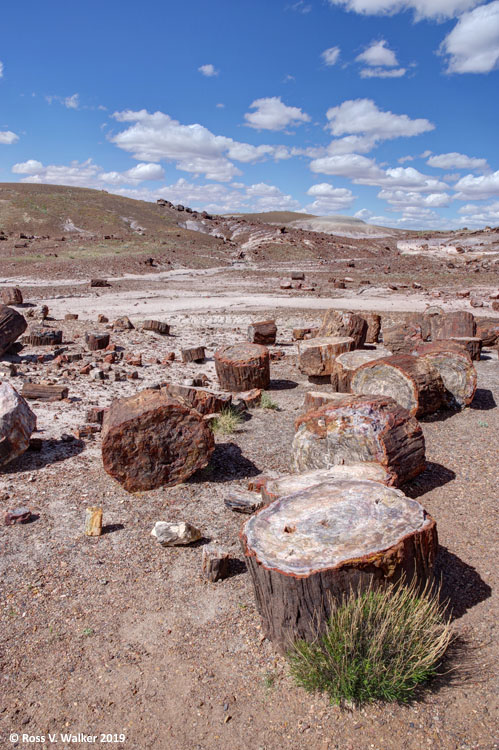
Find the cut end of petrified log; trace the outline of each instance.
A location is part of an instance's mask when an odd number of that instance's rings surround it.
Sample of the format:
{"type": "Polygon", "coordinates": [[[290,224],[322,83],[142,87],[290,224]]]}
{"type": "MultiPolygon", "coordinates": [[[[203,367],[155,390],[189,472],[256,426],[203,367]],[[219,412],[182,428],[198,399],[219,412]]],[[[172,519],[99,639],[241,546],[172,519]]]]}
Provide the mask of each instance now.
{"type": "Polygon", "coordinates": [[[310,376],[328,376],[331,374],[336,357],[351,350],[354,345],[354,340],[352,337],[330,336],[325,336],[302,341],[298,342],[298,366],[301,372],[310,376]]]}
{"type": "Polygon", "coordinates": [[[351,392],[351,380],[353,375],[358,368],[367,363],[390,356],[391,352],[384,350],[355,350],[338,356],[333,364],[331,375],[331,384],[333,389],[339,393],[347,393],[351,392]]]}
{"type": "Polygon", "coordinates": [[[215,362],[216,372],[222,389],[233,392],[247,391],[255,388],[266,389],[270,382],[270,359],[268,350],[264,345],[243,342],[224,346],[215,352],[215,362]]]}
{"type": "Polygon", "coordinates": [[[326,469],[287,475],[275,478],[267,478],[262,484],[260,489],[263,500],[267,504],[285,496],[293,494],[330,480],[367,480],[379,482],[388,486],[390,482],[390,475],[383,467],[376,463],[366,463],[339,465],[326,469]]]}

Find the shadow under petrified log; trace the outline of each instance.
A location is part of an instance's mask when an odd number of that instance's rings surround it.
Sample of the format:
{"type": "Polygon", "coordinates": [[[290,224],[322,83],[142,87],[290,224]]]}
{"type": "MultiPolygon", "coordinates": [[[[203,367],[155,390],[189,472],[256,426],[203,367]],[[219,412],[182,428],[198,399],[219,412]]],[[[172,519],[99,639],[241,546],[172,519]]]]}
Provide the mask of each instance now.
{"type": "Polygon", "coordinates": [[[456,478],[456,473],[440,464],[428,461],[424,472],[414,479],[404,485],[403,490],[405,494],[413,499],[417,498],[432,490],[442,486],[452,481],[456,478]]]}
{"type": "Polygon", "coordinates": [[[7,474],[15,473],[21,471],[33,471],[44,467],[51,464],[65,460],[81,453],[85,447],[84,441],[75,438],[69,441],[52,439],[47,440],[43,440],[41,450],[36,452],[28,451],[6,465],[0,468],[0,473],[7,474]]]}
{"type": "Polygon", "coordinates": [[[458,556],[451,552],[445,547],[439,545],[435,568],[435,583],[441,582],[440,596],[443,602],[448,602],[449,612],[452,619],[456,619],[462,616],[470,609],[491,596],[492,589],[480,576],[476,569],[462,560],[458,556]]]}
{"type": "Polygon", "coordinates": [[[276,390],[274,391],[283,390],[289,390],[294,389],[298,387],[298,383],[294,381],[286,379],[272,379],[267,389],[268,390],[276,390]]]}
{"type": "Polygon", "coordinates": [[[497,406],[497,404],[492,393],[489,389],[477,388],[474,398],[470,406],[471,409],[486,411],[493,409],[497,406]]]}
{"type": "Polygon", "coordinates": [[[197,472],[193,476],[189,481],[194,483],[198,481],[208,481],[218,483],[232,481],[238,479],[243,479],[259,475],[261,472],[252,461],[245,457],[237,444],[231,442],[227,443],[220,443],[216,445],[209,464],[207,467],[197,472]]]}

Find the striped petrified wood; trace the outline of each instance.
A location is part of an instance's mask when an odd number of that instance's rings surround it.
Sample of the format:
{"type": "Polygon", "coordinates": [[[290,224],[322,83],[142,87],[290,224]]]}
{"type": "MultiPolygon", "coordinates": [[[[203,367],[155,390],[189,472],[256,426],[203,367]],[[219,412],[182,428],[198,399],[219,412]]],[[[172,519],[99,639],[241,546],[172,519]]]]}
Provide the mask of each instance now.
{"type": "Polygon", "coordinates": [[[266,320],[268,321],[254,322],[248,326],[248,342],[264,345],[273,345],[276,341],[277,327],[274,320],[266,320]]]}
{"type": "Polygon", "coordinates": [[[312,391],[308,391],[305,396],[303,407],[304,412],[319,408],[324,405],[330,403],[340,403],[348,398],[348,394],[332,392],[312,391]]]}
{"type": "Polygon", "coordinates": [[[56,330],[49,328],[33,328],[23,337],[22,342],[29,345],[36,346],[46,346],[57,345],[62,343],[63,334],[62,330],[56,330]]]}
{"type": "Polygon", "coordinates": [[[477,385],[477,373],[469,354],[452,341],[443,341],[424,343],[417,348],[415,354],[428,360],[438,370],[447,392],[447,402],[449,406],[458,407],[468,406],[473,400],[477,385]]]}
{"type": "Polygon", "coordinates": [[[431,316],[431,337],[432,341],[439,339],[448,339],[454,337],[474,337],[476,332],[476,325],[474,316],[471,312],[461,310],[431,316]]]}
{"type": "Polygon", "coordinates": [[[333,390],[339,393],[351,393],[351,380],[353,375],[360,366],[367,363],[390,356],[390,352],[383,350],[355,350],[338,356],[334,362],[332,367],[331,378],[331,383],[333,390]]]}
{"type": "Polygon", "coordinates": [[[361,396],[350,395],[348,399],[337,404],[331,403],[303,415],[297,419],[295,425],[296,431],[292,446],[293,470],[298,473],[312,470],[329,468],[341,464],[377,463],[388,473],[390,485],[399,486],[420,474],[426,467],[424,436],[419,422],[390,397],[365,395],[361,396]]]}
{"type": "Polygon", "coordinates": [[[351,379],[351,388],[353,393],[362,394],[376,394],[390,396],[413,416],[422,417],[433,413],[446,406],[446,391],[438,370],[427,359],[407,354],[398,354],[363,365],[356,370],[351,379]]]}
{"type": "Polygon", "coordinates": [[[0,304],[0,356],[6,352],[19,336],[23,334],[27,327],[27,323],[23,315],[10,307],[0,304]]]}
{"type": "Polygon", "coordinates": [[[268,350],[265,346],[243,342],[224,346],[217,350],[215,354],[215,367],[221,388],[231,392],[247,391],[256,388],[266,389],[270,383],[270,359],[268,350]]]}
{"type": "Polygon", "coordinates": [[[6,287],[2,289],[1,295],[3,303],[8,306],[9,305],[23,305],[23,296],[21,290],[17,287],[6,287]]]}
{"type": "Polygon", "coordinates": [[[421,325],[411,322],[406,323],[389,323],[383,325],[382,332],[383,342],[384,346],[394,354],[403,353],[408,353],[413,349],[415,345],[423,340],[421,325]]]}
{"type": "Polygon", "coordinates": [[[281,652],[286,652],[297,639],[312,640],[325,629],[331,610],[331,602],[347,593],[390,582],[417,580],[421,585],[431,578],[438,542],[435,522],[418,502],[407,497],[400,491],[369,480],[330,480],[279,499],[259,511],[246,522],[240,536],[247,566],[253,582],[256,601],[262,620],[264,633],[281,652]]]}
{"type": "Polygon", "coordinates": [[[330,336],[326,337],[319,337],[308,340],[298,342],[298,366],[301,372],[309,376],[329,376],[332,371],[333,364],[337,356],[351,350],[354,345],[354,340],[350,337],[343,337],[330,336]]]}
{"type": "Polygon", "coordinates": [[[351,337],[354,341],[352,348],[362,348],[365,344],[368,328],[368,324],[365,319],[356,313],[333,310],[328,310],[325,314],[320,328],[317,335],[319,337],[327,337],[331,336],[342,337],[351,337]]]}
{"type": "Polygon", "coordinates": [[[370,344],[378,343],[381,326],[381,316],[376,313],[364,313],[363,311],[362,316],[367,324],[367,329],[365,343],[370,344]]]}
{"type": "Polygon", "coordinates": [[[175,398],[182,400],[202,415],[215,414],[231,407],[232,395],[218,393],[197,387],[193,387],[170,383],[165,383],[160,386],[175,398]]]}
{"type": "Polygon", "coordinates": [[[478,336],[473,337],[453,337],[448,340],[454,342],[467,352],[473,361],[479,361],[481,357],[482,343],[482,339],[478,336]]]}

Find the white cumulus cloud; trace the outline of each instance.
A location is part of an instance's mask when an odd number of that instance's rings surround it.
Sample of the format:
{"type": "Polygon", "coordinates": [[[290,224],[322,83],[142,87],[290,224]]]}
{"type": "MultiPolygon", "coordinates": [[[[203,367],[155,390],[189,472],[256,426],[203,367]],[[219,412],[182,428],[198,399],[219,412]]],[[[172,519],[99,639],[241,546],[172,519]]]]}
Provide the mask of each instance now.
{"type": "Polygon", "coordinates": [[[431,193],[427,195],[412,191],[383,189],[379,192],[377,197],[386,201],[397,210],[404,210],[410,206],[414,207],[435,208],[448,206],[451,200],[449,195],[443,192],[437,193],[431,193]]]}
{"type": "Polygon", "coordinates": [[[350,207],[356,199],[351,190],[344,188],[335,188],[331,183],[319,183],[312,186],[307,190],[307,194],[316,199],[304,208],[307,212],[319,214],[328,214],[344,210],[350,207]]]}
{"type": "Polygon", "coordinates": [[[359,154],[350,153],[324,157],[312,160],[310,164],[310,168],[312,172],[345,177],[354,180],[362,179],[373,180],[373,181],[382,179],[384,175],[383,170],[378,167],[375,161],[359,154]]]}
{"type": "Polygon", "coordinates": [[[373,68],[365,68],[360,71],[360,77],[365,78],[399,78],[404,76],[407,70],[406,68],[396,68],[390,69],[378,67],[373,68]]]}
{"type": "Polygon", "coordinates": [[[356,61],[361,62],[369,66],[376,67],[384,66],[389,67],[394,67],[398,66],[398,61],[394,51],[387,47],[387,41],[382,39],[378,41],[374,41],[360,54],[356,57],[356,61]]]}
{"type": "Polygon", "coordinates": [[[11,131],[0,131],[0,144],[10,145],[17,142],[19,139],[18,135],[11,131]]]}
{"type": "Polygon", "coordinates": [[[483,5],[461,16],[453,30],[446,36],[441,45],[440,51],[443,55],[448,56],[448,63],[447,72],[452,73],[487,73],[499,67],[499,0],[483,5]]]}
{"type": "Polygon", "coordinates": [[[213,77],[218,76],[219,72],[214,66],[213,64],[203,64],[205,65],[201,65],[198,69],[199,72],[206,77],[213,77]]]}
{"type": "Polygon", "coordinates": [[[336,64],[340,55],[340,48],[336,46],[324,50],[321,54],[321,57],[326,66],[332,66],[336,64]]]}
{"type": "Polygon", "coordinates": [[[428,18],[439,19],[456,17],[462,13],[475,7],[480,4],[483,0],[329,0],[331,5],[342,6],[347,10],[366,15],[392,15],[399,12],[410,10],[414,11],[416,19],[428,18]]]}
{"type": "Polygon", "coordinates": [[[303,122],[310,122],[310,117],[299,108],[285,105],[282,101],[280,97],[270,97],[254,100],[249,108],[256,111],[244,115],[247,126],[261,130],[263,129],[275,131],[282,130],[291,125],[297,125],[303,122]]]}
{"type": "Polygon", "coordinates": [[[329,128],[334,135],[354,134],[358,133],[370,136],[378,140],[386,140],[394,138],[415,136],[433,130],[435,126],[430,121],[422,118],[412,119],[405,114],[400,115],[387,111],[381,111],[371,99],[357,99],[355,100],[348,100],[336,107],[330,108],[327,112],[327,118],[329,122],[329,128]]]}
{"type": "Polygon", "coordinates": [[[456,183],[454,187],[457,192],[456,198],[462,200],[474,200],[486,199],[499,194],[499,170],[487,175],[475,176],[469,174],[463,177],[456,183]]]}
{"type": "Polygon", "coordinates": [[[164,169],[158,164],[141,163],[123,172],[105,172],[90,159],[83,162],[73,161],[68,165],[45,165],[37,160],[30,159],[24,162],[14,164],[11,171],[15,174],[27,175],[20,182],[67,185],[100,189],[110,186],[127,185],[136,186],[145,181],[162,179],[164,175],[164,169]]]}
{"type": "Polygon", "coordinates": [[[427,164],[430,166],[447,170],[452,169],[471,169],[486,170],[489,166],[486,159],[470,157],[461,153],[453,152],[443,154],[433,155],[428,159],[427,164]]]}

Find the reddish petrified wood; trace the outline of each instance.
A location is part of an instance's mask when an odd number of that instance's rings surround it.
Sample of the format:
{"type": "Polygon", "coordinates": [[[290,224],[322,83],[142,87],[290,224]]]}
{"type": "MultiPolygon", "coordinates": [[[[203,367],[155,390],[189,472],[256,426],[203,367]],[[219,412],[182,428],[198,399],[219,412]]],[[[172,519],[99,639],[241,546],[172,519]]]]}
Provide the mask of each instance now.
{"type": "Polygon", "coordinates": [[[331,374],[334,362],[337,356],[351,350],[354,345],[354,341],[352,337],[347,337],[327,336],[329,337],[319,337],[299,342],[297,346],[298,350],[298,366],[301,372],[310,376],[319,376],[323,377],[331,374]]]}
{"type": "Polygon", "coordinates": [[[200,388],[170,383],[164,383],[161,387],[168,391],[173,397],[185,401],[189,407],[194,409],[202,415],[214,414],[230,407],[232,399],[232,395],[217,393],[200,388]]]}
{"type": "Polygon", "coordinates": [[[306,412],[313,409],[317,409],[328,403],[341,403],[347,399],[349,394],[338,393],[334,392],[310,391],[306,393],[303,406],[303,411],[306,412]]]}
{"type": "Polygon", "coordinates": [[[48,346],[62,344],[63,330],[56,330],[49,328],[35,328],[30,330],[22,339],[22,343],[34,346],[48,346]]]}
{"type": "Polygon", "coordinates": [[[493,346],[499,342],[499,318],[483,318],[477,320],[477,325],[476,336],[480,338],[482,341],[483,346],[493,346]]]}
{"type": "Polygon", "coordinates": [[[449,339],[455,337],[474,337],[476,332],[476,325],[474,316],[471,312],[459,310],[461,311],[448,312],[438,315],[431,316],[431,339],[434,341],[438,339],[449,339]]]}
{"type": "Polygon", "coordinates": [[[316,336],[321,337],[335,336],[340,337],[352,337],[354,341],[353,349],[362,348],[366,340],[368,325],[365,319],[356,313],[347,312],[343,312],[335,310],[328,310],[325,314],[322,324],[316,336]]]}
{"type": "Polygon", "coordinates": [[[390,476],[390,485],[399,486],[420,474],[426,467],[424,436],[419,422],[390,397],[364,395],[360,396],[351,395],[346,399],[337,404],[331,403],[303,415],[295,421],[296,433],[292,444],[293,470],[297,472],[328,468],[340,464],[376,463],[382,466],[390,476]]]}
{"type": "Polygon", "coordinates": [[[434,413],[446,405],[446,391],[442,380],[438,372],[427,359],[407,354],[398,354],[363,365],[355,371],[351,380],[352,393],[390,396],[413,416],[420,417],[434,413]]]}
{"type": "Polygon", "coordinates": [[[368,327],[367,328],[365,343],[371,344],[378,343],[381,326],[381,316],[376,313],[365,313],[363,312],[361,317],[365,319],[368,327]]]}
{"type": "Polygon", "coordinates": [[[389,486],[390,476],[383,467],[375,463],[360,463],[356,464],[335,465],[328,469],[323,469],[295,474],[284,475],[275,478],[265,477],[262,481],[260,487],[261,496],[264,504],[270,504],[281,497],[291,495],[326,481],[351,479],[377,481],[389,486]]]}
{"type": "Polygon", "coordinates": [[[2,289],[2,300],[5,305],[23,305],[23,296],[21,290],[17,287],[7,287],[2,289]]]}
{"type": "Polygon", "coordinates": [[[325,628],[330,615],[331,603],[353,590],[360,591],[372,586],[415,580],[422,585],[432,577],[438,542],[435,522],[417,501],[407,498],[402,492],[368,480],[331,480],[276,500],[250,518],[243,527],[240,537],[246,563],[253,582],[257,606],[262,618],[264,633],[281,652],[286,652],[297,639],[314,640],[325,628]]]}
{"type": "Polygon", "coordinates": [[[85,340],[89,350],[93,351],[105,349],[109,345],[110,337],[109,333],[85,333],[85,340]]]}
{"type": "Polygon", "coordinates": [[[102,436],[102,457],[105,470],[129,491],[154,489],[160,486],[172,486],[183,482],[199,469],[206,466],[214,449],[214,435],[199,413],[169,395],[166,389],[156,390],[148,389],[127,398],[117,400],[112,403],[104,421],[102,436]]]}
{"type": "Polygon", "coordinates": [[[449,341],[453,342],[459,345],[460,349],[466,351],[469,355],[473,361],[479,361],[481,357],[482,341],[480,337],[452,337],[449,341]]]}
{"type": "Polygon", "coordinates": [[[269,320],[267,321],[257,322],[253,323],[248,326],[248,341],[252,343],[264,345],[273,345],[276,341],[277,327],[274,320],[269,320]]]}
{"type": "Polygon", "coordinates": [[[182,362],[187,363],[191,362],[200,363],[204,362],[205,358],[205,346],[199,346],[197,347],[186,348],[181,350],[181,354],[182,362]]]}
{"type": "Polygon", "coordinates": [[[23,334],[27,327],[27,323],[24,317],[17,311],[7,306],[0,304],[0,356],[6,352],[19,336],[23,334]]]}
{"type": "Polygon", "coordinates": [[[469,354],[454,342],[441,340],[422,344],[417,349],[415,353],[429,361],[438,370],[447,392],[447,402],[449,406],[456,406],[460,407],[467,406],[471,403],[475,394],[477,385],[477,373],[469,354]]]}
{"type": "Polygon", "coordinates": [[[147,330],[152,331],[158,333],[162,335],[169,335],[170,331],[170,325],[164,322],[159,321],[155,320],[145,320],[142,326],[143,330],[147,330]]]}
{"type": "Polygon", "coordinates": [[[339,355],[333,363],[331,375],[331,385],[334,391],[341,393],[351,393],[351,379],[356,370],[362,365],[385,357],[391,354],[387,351],[365,350],[357,350],[339,355]]]}
{"type": "Polygon", "coordinates": [[[57,385],[46,385],[24,382],[21,394],[26,400],[34,400],[46,402],[53,402],[62,400],[68,397],[68,387],[57,385]]]}
{"type": "Polygon", "coordinates": [[[268,349],[262,345],[247,343],[222,346],[215,354],[215,368],[222,389],[233,392],[247,391],[256,388],[266,389],[270,383],[270,361],[268,349]]]}
{"type": "Polygon", "coordinates": [[[423,339],[421,326],[413,323],[388,323],[383,325],[382,332],[383,342],[384,346],[394,354],[405,353],[410,353],[416,344],[422,341],[423,339]]]}

